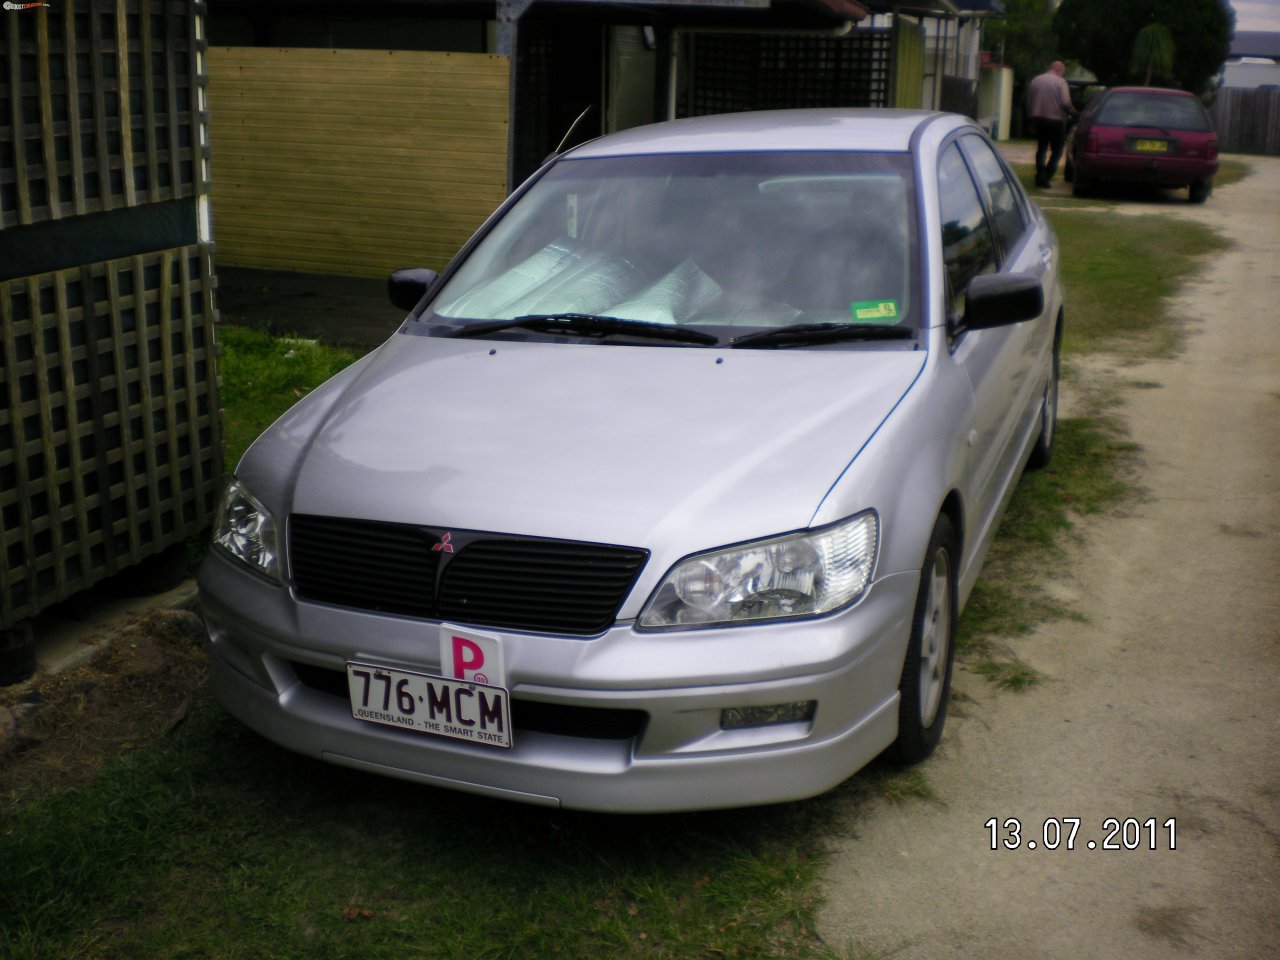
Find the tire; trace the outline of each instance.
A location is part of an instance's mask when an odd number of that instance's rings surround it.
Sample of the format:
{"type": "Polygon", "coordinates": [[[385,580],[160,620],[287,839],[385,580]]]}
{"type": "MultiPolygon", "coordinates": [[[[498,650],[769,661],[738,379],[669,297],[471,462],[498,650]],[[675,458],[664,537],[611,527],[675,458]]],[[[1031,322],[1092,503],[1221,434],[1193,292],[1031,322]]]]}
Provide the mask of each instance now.
{"type": "Polygon", "coordinates": [[[1091,189],[1092,184],[1090,180],[1077,170],[1073,172],[1073,196],[1078,197],[1083,197],[1088,195],[1091,189]]]}
{"type": "Polygon", "coordinates": [[[899,686],[900,697],[898,735],[888,752],[891,758],[902,764],[915,763],[929,756],[938,744],[945,724],[953,669],[957,614],[957,541],[951,521],[944,515],[938,518],[932,533],[922,569],[913,615],[911,632],[899,686]]]}
{"type": "Polygon", "coordinates": [[[1207,198],[1211,195],[1213,184],[1211,179],[1206,181],[1198,181],[1191,184],[1189,188],[1189,202],[1197,204],[1204,203],[1207,198]]]}
{"type": "Polygon", "coordinates": [[[1063,175],[1064,182],[1069,183],[1073,182],[1075,173],[1072,160],[1068,157],[1064,162],[1063,175]]]}
{"type": "Polygon", "coordinates": [[[1033,447],[1027,463],[1027,468],[1034,471],[1048,466],[1052,459],[1056,440],[1060,374],[1060,337],[1055,335],[1049,382],[1046,385],[1042,401],[1041,429],[1033,447]]]}

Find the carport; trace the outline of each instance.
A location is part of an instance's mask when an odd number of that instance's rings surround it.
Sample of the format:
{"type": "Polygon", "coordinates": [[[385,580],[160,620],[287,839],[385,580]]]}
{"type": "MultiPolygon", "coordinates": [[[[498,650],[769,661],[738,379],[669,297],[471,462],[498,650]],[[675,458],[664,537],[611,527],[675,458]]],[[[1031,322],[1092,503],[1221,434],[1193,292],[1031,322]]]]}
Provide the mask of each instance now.
{"type": "Polygon", "coordinates": [[[799,106],[918,106],[936,99],[925,87],[926,38],[921,19],[954,17],[950,0],[860,3],[855,0],[646,0],[628,4],[590,0],[402,0],[352,5],[327,2],[211,0],[209,62],[216,222],[219,265],[378,277],[411,262],[440,268],[507,193],[558,147],[655,120],[717,112],[799,106]]]}

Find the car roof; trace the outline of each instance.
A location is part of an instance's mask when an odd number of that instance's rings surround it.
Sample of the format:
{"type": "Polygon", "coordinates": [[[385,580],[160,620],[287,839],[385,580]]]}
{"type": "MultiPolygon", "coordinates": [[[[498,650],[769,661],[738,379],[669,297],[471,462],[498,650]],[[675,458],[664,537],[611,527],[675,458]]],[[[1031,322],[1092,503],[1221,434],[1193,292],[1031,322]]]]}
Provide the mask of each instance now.
{"type": "Polygon", "coordinates": [[[961,126],[965,119],[927,111],[868,108],[862,109],[818,109],[763,111],[723,114],[669,121],[635,128],[608,135],[576,147],[566,155],[575,158],[692,153],[782,151],[908,152],[913,134],[931,118],[946,118],[961,126]]]}
{"type": "Polygon", "coordinates": [[[1194,95],[1186,91],[1168,88],[1163,88],[1132,86],[1111,87],[1106,93],[1110,94],[1118,93],[1163,95],[1187,97],[1194,97],[1194,95]]]}

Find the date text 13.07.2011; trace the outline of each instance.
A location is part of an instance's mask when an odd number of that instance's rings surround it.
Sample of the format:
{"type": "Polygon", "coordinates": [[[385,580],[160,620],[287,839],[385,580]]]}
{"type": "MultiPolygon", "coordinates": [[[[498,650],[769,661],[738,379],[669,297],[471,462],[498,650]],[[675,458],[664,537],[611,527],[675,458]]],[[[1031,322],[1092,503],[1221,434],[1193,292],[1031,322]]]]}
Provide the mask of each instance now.
{"type": "Polygon", "coordinates": [[[1078,817],[1046,818],[1038,822],[1009,818],[992,817],[983,824],[989,832],[990,849],[1105,850],[1176,850],[1176,825],[1174,817],[1159,823],[1155,817],[1145,819],[1108,817],[1092,827],[1078,817]]]}

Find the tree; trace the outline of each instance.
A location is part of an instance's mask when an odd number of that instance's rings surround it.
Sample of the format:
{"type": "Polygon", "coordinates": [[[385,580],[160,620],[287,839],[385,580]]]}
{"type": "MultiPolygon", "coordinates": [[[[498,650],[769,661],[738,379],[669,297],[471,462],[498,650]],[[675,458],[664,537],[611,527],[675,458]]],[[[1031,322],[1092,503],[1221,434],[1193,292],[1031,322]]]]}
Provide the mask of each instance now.
{"type": "Polygon", "coordinates": [[[1024,116],[1021,106],[1024,102],[1026,85],[1032,78],[1047,69],[1050,63],[1059,58],[1056,38],[1053,31],[1053,0],[1004,0],[1004,17],[987,21],[984,30],[985,45],[999,53],[1003,62],[1014,69],[1014,103],[1013,130],[1015,135],[1021,135],[1024,116]]]}
{"type": "Polygon", "coordinates": [[[1150,85],[1153,75],[1158,79],[1166,79],[1172,77],[1175,51],[1171,33],[1164,24],[1152,23],[1141,29],[1135,41],[1131,69],[1132,76],[1143,76],[1143,85],[1150,85]]]}
{"type": "Polygon", "coordinates": [[[1013,68],[1016,80],[1020,83],[1024,83],[1045,70],[1051,62],[1058,58],[1056,38],[1053,31],[1053,6],[1050,0],[1004,0],[1004,18],[990,20],[983,31],[988,46],[993,46],[1001,54],[1003,62],[1013,68]]]}
{"type": "MultiPolygon", "coordinates": [[[[1153,76],[1160,72],[1150,60],[1142,60],[1139,73],[1136,43],[1144,29],[1154,24],[1166,28],[1173,48],[1170,80],[1174,85],[1198,94],[1219,71],[1228,54],[1236,16],[1225,0],[1063,0],[1052,21],[1062,55],[1079,61],[1108,86],[1143,80],[1150,62],[1153,76]]],[[[1150,44],[1152,33],[1143,41],[1150,44]]]]}

